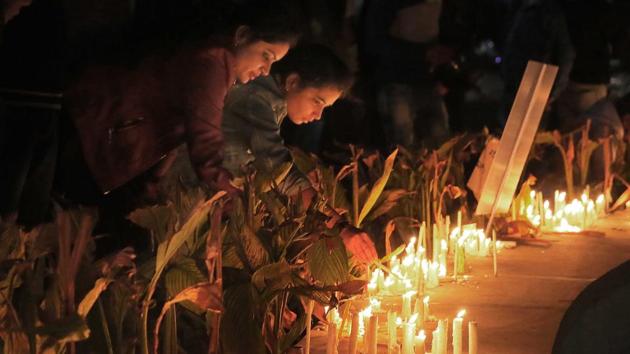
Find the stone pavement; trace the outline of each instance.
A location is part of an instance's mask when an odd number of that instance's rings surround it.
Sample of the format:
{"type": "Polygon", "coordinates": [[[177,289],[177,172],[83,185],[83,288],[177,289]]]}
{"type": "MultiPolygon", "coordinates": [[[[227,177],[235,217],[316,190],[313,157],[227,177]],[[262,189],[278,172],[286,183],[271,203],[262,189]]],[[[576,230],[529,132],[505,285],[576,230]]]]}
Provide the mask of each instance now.
{"type": "MultiPolygon", "coordinates": [[[[493,277],[491,258],[468,258],[469,280],[460,284],[448,283],[427,292],[431,297],[431,313],[440,318],[453,318],[460,309],[467,309],[464,326],[464,353],[467,349],[467,320],[477,320],[479,328],[479,354],[550,354],[558,326],[566,309],[584,287],[608,271],[630,258],[630,212],[624,211],[601,219],[590,229],[604,233],[604,237],[564,234],[543,235],[543,239],[551,241],[552,245],[548,248],[522,246],[501,251],[498,258],[498,278],[493,277]]],[[[325,334],[315,332],[311,353],[325,353],[325,334]]],[[[339,346],[339,354],[345,353],[347,346],[344,339],[339,346]]],[[[385,347],[379,347],[379,353],[386,352],[385,347]]]]}

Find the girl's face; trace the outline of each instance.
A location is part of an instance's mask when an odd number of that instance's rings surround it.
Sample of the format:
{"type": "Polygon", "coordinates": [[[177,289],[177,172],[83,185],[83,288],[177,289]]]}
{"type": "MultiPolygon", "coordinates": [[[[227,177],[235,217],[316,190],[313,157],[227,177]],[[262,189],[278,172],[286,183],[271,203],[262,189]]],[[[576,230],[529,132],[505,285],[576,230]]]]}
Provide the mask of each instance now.
{"type": "Polygon", "coordinates": [[[260,40],[252,42],[247,42],[246,37],[247,35],[246,30],[241,27],[237,31],[235,39],[235,70],[238,81],[242,83],[246,83],[261,75],[265,76],[268,75],[272,64],[285,56],[290,48],[290,44],[286,42],[271,43],[260,40]]]}
{"type": "Polygon", "coordinates": [[[341,96],[342,92],[339,88],[333,86],[313,87],[301,87],[298,74],[292,74],[285,80],[285,88],[287,92],[286,98],[287,100],[287,115],[292,122],[299,125],[309,123],[320,119],[325,108],[331,106],[341,96]]]}

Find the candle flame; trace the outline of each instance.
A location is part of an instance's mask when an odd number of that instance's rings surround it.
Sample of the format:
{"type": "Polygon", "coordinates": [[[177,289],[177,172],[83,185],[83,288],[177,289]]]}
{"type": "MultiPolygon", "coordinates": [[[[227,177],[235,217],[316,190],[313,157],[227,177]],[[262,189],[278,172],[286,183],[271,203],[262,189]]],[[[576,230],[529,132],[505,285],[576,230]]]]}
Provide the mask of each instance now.
{"type": "Polygon", "coordinates": [[[417,320],[418,316],[418,314],[416,313],[412,315],[409,319],[408,324],[415,324],[417,320]]]}
{"type": "Polygon", "coordinates": [[[429,296],[425,296],[423,299],[423,303],[426,304],[430,303],[429,302],[430,297],[429,296]]]}
{"type": "Polygon", "coordinates": [[[409,291],[404,294],[403,293],[403,297],[407,297],[410,298],[416,294],[417,292],[416,290],[413,290],[409,291]]]}
{"type": "Polygon", "coordinates": [[[426,335],[425,330],[420,330],[417,335],[416,337],[421,340],[424,341],[426,339],[426,335]]]}
{"type": "Polygon", "coordinates": [[[456,317],[459,318],[463,318],[465,316],[466,312],[466,310],[464,309],[462,310],[460,310],[457,315],[456,317]]]}

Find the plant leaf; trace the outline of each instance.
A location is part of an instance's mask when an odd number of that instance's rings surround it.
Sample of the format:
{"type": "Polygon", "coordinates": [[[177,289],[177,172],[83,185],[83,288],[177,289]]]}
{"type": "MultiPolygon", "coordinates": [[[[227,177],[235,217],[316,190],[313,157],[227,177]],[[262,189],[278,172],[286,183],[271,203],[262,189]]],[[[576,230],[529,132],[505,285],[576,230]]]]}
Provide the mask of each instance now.
{"type": "Polygon", "coordinates": [[[185,289],[189,287],[207,280],[198,267],[194,259],[187,257],[180,259],[176,262],[166,272],[164,278],[164,284],[167,291],[167,295],[170,297],[174,297],[185,289]]]}
{"type": "Polygon", "coordinates": [[[373,187],[370,191],[369,195],[363,206],[359,215],[357,228],[361,225],[362,220],[364,220],[367,215],[376,202],[386,185],[392,170],[398,150],[397,149],[386,159],[385,164],[383,171],[383,175],[376,181],[373,187]]]}
{"type": "Polygon", "coordinates": [[[219,284],[211,284],[206,282],[189,287],[185,289],[163,305],[161,312],[156,322],[156,325],[154,331],[154,353],[158,354],[159,336],[159,332],[162,320],[172,305],[185,301],[190,301],[199,307],[208,311],[215,312],[222,312],[223,310],[221,295],[221,288],[219,284]]]}
{"type": "Polygon", "coordinates": [[[394,190],[389,190],[383,191],[379,199],[376,203],[372,212],[368,214],[367,220],[371,221],[376,219],[381,216],[386,214],[393,208],[398,204],[399,199],[409,194],[409,192],[403,189],[398,189],[394,190]]]}
{"type": "Polygon", "coordinates": [[[337,237],[328,237],[321,239],[313,244],[310,248],[307,255],[309,270],[316,281],[321,283],[326,286],[329,285],[334,285],[347,281],[349,269],[348,264],[348,258],[346,250],[341,238],[337,237]]]}
{"type": "Polygon", "coordinates": [[[77,311],[78,315],[85,318],[101,294],[107,287],[111,283],[111,279],[102,278],[98,278],[95,283],[94,287],[86,294],[79,304],[77,311]]]}
{"type": "Polygon", "coordinates": [[[267,354],[267,350],[262,335],[262,321],[259,311],[259,299],[256,291],[250,283],[244,283],[235,285],[225,289],[224,300],[225,311],[221,319],[221,324],[220,328],[223,353],[238,353],[267,354]]]}
{"type": "Polygon", "coordinates": [[[292,272],[290,267],[286,260],[283,259],[278,262],[263,266],[252,275],[252,284],[257,288],[259,292],[269,295],[274,293],[279,290],[285,289],[291,285],[292,277],[292,272]]]}
{"type": "Polygon", "coordinates": [[[306,321],[311,319],[307,319],[305,313],[302,313],[296,320],[292,325],[288,332],[283,335],[280,339],[280,349],[281,353],[284,353],[293,346],[293,345],[304,331],[306,327],[307,322],[306,321]]]}

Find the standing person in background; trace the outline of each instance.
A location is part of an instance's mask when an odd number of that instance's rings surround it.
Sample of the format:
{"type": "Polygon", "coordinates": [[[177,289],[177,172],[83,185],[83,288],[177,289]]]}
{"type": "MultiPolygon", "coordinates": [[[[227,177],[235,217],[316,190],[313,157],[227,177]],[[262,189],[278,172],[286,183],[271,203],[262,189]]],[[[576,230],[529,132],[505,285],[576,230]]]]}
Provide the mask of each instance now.
{"type": "MultiPolygon", "coordinates": [[[[499,113],[499,119],[503,126],[507,119],[528,61],[532,60],[559,66],[559,70],[549,99],[548,107],[554,103],[567,86],[575,54],[568,29],[564,9],[557,0],[523,0],[508,34],[504,50],[503,67],[504,91],[502,107],[499,113]]],[[[545,122],[543,117],[543,127],[545,122]]]]}
{"type": "Polygon", "coordinates": [[[362,50],[364,75],[371,76],[378,102],[378,113],[383,124],[389,145],[414,146],[424,142],[434,146],[449,135],[448,115],[442,98],[445,93],[445,87],[433,79],[431,72],[434,67],[450,62],[454,54],[453,45],[449,40],[454,32],[447,28],[459,22],[449,19],[450,13],[443,11],[448,6],[440,0],[372,0],[366,5],[363,29],[362,50]]]}

